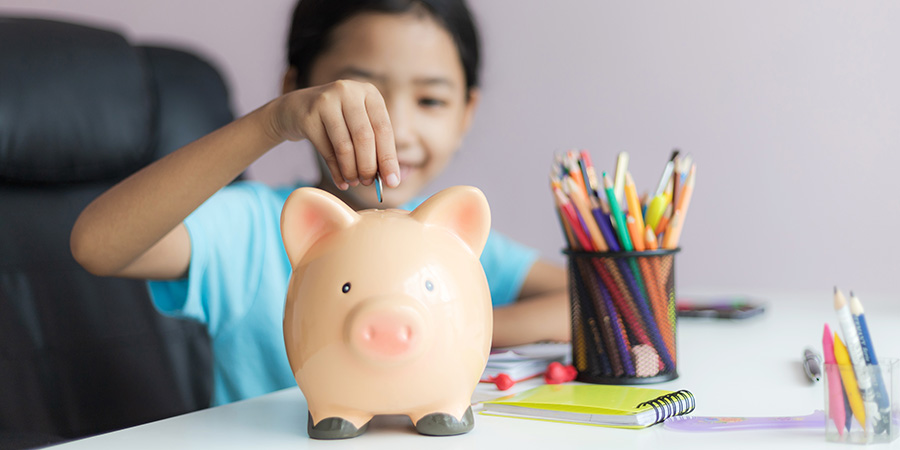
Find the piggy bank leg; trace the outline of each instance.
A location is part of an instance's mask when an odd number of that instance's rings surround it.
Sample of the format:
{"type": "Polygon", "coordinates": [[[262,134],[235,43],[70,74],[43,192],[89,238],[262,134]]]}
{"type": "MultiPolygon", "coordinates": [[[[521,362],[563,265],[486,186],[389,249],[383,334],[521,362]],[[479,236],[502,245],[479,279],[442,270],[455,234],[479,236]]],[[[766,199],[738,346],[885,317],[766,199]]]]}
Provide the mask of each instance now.
{"type": "Polygon", "coordinates": [[[450,414],[439,412],[428,414],[415,422],[416,429],[420,434],[434,436],[446,436],[462,434],[469,432],[474,428],[474,418],[471,406],[469,406],[460,420],[450,414]]]}
{"type": "Polygon", "coordinates": [[[311,413],[308,413],[308,426],[307,428],[310,438],[316,439],[327,440],[352,438],[360,435],[366,431],[368,425],[368,421],[358,429],[351,421],[338,417],[329,417],[321,420],[315,425],[311,413]]]}

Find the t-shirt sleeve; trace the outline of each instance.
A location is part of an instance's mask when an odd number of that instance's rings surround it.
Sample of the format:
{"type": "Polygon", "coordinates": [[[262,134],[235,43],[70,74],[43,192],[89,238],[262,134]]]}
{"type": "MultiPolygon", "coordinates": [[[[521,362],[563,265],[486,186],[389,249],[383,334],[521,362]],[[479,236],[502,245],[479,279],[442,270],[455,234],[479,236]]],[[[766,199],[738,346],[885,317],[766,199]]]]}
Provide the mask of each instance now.
{"type": "Polygon", "coordinates": [[[195,319],[205,324],[212,335],[216,335],[218,331],[243,317],[255,299],[265,252],[273,247],[279,248],[276,238],[280,240],[278,223],[282,202],[261,184],[245,182],[223,188],[194,211],[184,222],[190,237],[191,256],[188,276],[184,279],[167,281],[149,281],[148,286],[155,306],[164,314],[195,319]]]}
{"type": "Polygon", "coordinates": [[[497,231],[491,230],[484,249],[480,258],[491,292],[492,303],[494,307],[506,305],[514,302],[517,298],[524,282],[531,268],[539,256],[539,252],[535,249],[527,247],[510,239],[497,231]]]}

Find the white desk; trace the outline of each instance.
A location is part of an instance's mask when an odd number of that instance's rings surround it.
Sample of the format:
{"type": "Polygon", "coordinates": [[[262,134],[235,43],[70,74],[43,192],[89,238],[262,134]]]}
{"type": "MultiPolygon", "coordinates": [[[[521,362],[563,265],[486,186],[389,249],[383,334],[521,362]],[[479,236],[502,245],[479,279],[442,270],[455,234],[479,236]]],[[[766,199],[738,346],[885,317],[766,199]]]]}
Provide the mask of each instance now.
{"type": "MultiPolygon", "coordinates": [[[[512,449],[551,448],[649,448],[672,449],[721,448],[780,448],[803,449],[840,448],[824,441],[824,430],[768,430],[707,433],[691,433],[668,430],[659,425],[641,430],[627,430],[476,415],[476,428],[466,435],[437,438],[417,435],[406,417],[377,417],[363,436],[343,441],[314,441],[306,435],[307,407],[299,389],[291,388],[253,399],[189,414],[62,445],[63,449],[102,449],[251,448],[284,449],[325,448],[333,449],[458,448],[512,449]]],[[[823,408],[824,389],[821,382],[814,385],[805,377],[801,364],[802,349],[809,345],[821,352],[822,325],[827,321],[836,330],[838,325],[832,306],[831,287],[823,287],[822,292],[797,295],[785,294],[758,296],[768,302],[764,316],[737,322],[682,319],[679,323],[678,342],[678,379],[652,386],[664,389],[688,389],[694,393],[697,401],[696,415],[765,416],[804,415],[823,408]]],[[[879,359],[900,356],[900,299],[862,296],[879,359]]],[[[875,448],[900,448],[899,440],[875,448]]],[[[479,391],[490,391],[490,385],[481,384],[479,391]]]]}

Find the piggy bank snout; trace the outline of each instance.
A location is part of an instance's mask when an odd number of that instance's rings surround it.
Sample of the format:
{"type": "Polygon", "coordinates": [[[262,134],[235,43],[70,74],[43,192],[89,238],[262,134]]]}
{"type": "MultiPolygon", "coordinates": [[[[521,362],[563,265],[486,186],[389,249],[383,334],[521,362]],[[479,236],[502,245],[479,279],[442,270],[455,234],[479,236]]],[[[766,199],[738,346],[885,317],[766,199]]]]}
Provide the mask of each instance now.
{"type": "Polygon", "coordinates": [[[347,326],[348,343],[358,356],[377,364],[393,364],[409,360],[421,354],[426,340],[426,328],[423,313],[413,306],[391,301],[376,301],[359,307],[349,318],[347,326]]]}

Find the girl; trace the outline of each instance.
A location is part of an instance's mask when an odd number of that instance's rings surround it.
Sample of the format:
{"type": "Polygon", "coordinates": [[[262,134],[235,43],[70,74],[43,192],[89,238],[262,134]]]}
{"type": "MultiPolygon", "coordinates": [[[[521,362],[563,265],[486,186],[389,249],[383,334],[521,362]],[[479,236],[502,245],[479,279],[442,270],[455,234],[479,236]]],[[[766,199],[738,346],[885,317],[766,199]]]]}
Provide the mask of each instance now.
{"type": "MultiPolygon", "coordinates": [[[[288,45],[289,68],[283,79],[283,95],[245,116],[150,165],[101,195],[83,211],[72,230],[71,247],[77,262],[96,275],[148,278],[153,301],[161,312],[193,318],[206,324],[214,345],[214,404],[221,404],[295,385],[285,354],[282,333],[283,303],[290,271],[279,230],[280,211],[286,197],[298,185],[276,190],[255,182],[229,183],[255,160],[282,141],[308,139],[319,153],[320,188],[331,192],[355,209],[392,207],[413,208],[422,200],[413,197],[445,167],[468,129],[479,99],[478,83],[479,45],[474,25],[463,0],[302,0],[295,9],[288,45]],[[373,183],[376,170],[387,185],[383,204],[376,203],[373,183]]],[[[570,338],[564,269],[536,260],[536,252],[492,232],[481,260],[487,275],[495,308],[493,344],[497,346],[570,338]]]]}

